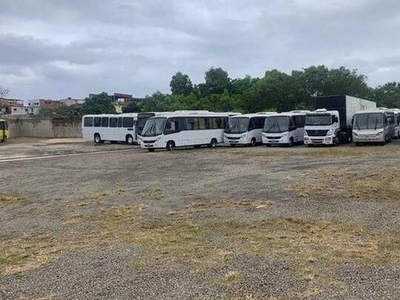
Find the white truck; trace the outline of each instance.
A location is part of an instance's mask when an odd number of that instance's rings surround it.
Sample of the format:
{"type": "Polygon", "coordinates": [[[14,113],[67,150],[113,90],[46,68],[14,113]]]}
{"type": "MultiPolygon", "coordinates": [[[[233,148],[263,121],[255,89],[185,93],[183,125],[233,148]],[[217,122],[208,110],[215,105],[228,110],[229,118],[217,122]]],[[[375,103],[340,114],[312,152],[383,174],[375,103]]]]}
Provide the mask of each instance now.
{"type": "Polygon", "coordinates": [[[354,114],[357,112],[376,108],[376,103],[372,101],[366,100],[345,95],[339,95],[335,96],[316,97],[316,110],[306,114],[305,128],[304,133],[304,143],[307,145],[336,145],[345,142],[350,142],[352,139],[352,123],[354,114]]]}

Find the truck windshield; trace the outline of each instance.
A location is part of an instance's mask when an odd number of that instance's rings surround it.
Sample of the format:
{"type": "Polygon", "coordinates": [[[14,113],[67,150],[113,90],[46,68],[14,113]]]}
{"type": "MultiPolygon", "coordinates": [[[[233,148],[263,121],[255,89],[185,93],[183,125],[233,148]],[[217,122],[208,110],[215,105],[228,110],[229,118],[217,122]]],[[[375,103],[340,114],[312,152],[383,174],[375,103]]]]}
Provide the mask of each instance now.
{"type": "Polygon", "coordinates": [[[239,117],[237,118],[230,118],[227,123],[225,130],[225,133],[238,134],[243,133],[248,131],[249,123],[250,119],[246,117],[239,117]]]}
{"type": "Polygon", "coordinates": [[[144,127],[141,135],[144,137],[148,137],[157,136],[163,134],[165,125],[166,123],[166,118],[151,118],[149,119],[148,119],[144,127]]]}
{"type": "Polygon", "coordinates": [[[305,124],[307,126],[329,125],[333,124],[332,123],[332,116],[328,114],[309,114],[311,115],[306,115],[306,119],[305,124]]]}
{"type": "Polygon", "coordinates": [[[277,116],[273,117],[267,117],[266,120],[263,131],[267,133],[278,133],[287,132],[289,129],[289,117],[287,116],[277,116]]]}
{"type": "Polygon", "coordinates": [[[383,113],[367,113],[363,114],[359,114],[355,115],[353,129],[363,130],[370,129],[374,129],[374,130],[383,128],[384,118],[384,117],[383,113]]]}

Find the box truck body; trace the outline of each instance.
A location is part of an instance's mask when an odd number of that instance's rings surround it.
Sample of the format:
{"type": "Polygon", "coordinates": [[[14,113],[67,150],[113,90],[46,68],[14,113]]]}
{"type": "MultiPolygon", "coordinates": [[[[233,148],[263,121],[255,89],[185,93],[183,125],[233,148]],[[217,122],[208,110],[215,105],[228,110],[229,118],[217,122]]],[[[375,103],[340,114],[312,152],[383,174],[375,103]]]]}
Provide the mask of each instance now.
{"type": "Polygon", "coordinates": [[[351,141],[352,135],[352,120],[355,113],[360,111],[369,110],[376,108],[376,103],[372,101],[367,100],[345,95],[336,95],[334,96],[325,96],[316,98],[316,111],[308,114],[309,118],[315,120],[313,123],[307,122],[307,118],[306,116],[305,137],[305,143],[309,145],[318,144],[337,144],[340,142],[347,142],[351,141]],[[331,115],[332,119],[331,124],[326,123],[326,119],[320,118],[324,122],[319,125],[317,116],[327,115],[331,115]],[[310,132],[313,137],[306,137],[310,132]],[[324,135],[317,135],[322,133],[324,135]]]}

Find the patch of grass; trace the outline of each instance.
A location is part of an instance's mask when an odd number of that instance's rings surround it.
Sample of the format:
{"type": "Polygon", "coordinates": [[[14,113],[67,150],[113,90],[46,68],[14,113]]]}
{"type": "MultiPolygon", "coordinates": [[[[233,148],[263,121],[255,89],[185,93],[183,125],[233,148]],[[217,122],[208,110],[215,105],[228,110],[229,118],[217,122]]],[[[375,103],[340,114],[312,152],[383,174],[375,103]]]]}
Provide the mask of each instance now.
{"type": "Polygon", "coordinates": [[[26,200],[22,195],[18,194],[0,193],[0,209],[1,209],[7,206],[18,204],[23,204],[26,200]]]}
{"type": "Polygon", "coordinates": [[[259,209],[265,207],[273,205],[273,201],[267,200],[261,200],[257,199],[257,200],[246,199],[238,200],[234,200],[226,198],[220,198],[222,199],[205,202],[198,202],[190,203],[192,204],[186,206],[186,208],[230,208],[243,207],[259,209]]]}
{"type": "Polygon", "coordinates": [[[163,199],[165,197],[164,192],[161,188],[156,188],[142,193],[141,192],[140,196],[142,199],[149,200],[154,200],[158,201],[163,199]]]}
{"type": "Polygon", "coordinates": [[[400,150],[396,147],[396,148],[388,146],[388,147],[340,147],[331,147],[290,149],[280,148],[267,148],[269,149],[262,148],[250,151],[240,150],[226,152],[232,155],[239,155],[251,157],[274,157],[278,158],[301,157],[326,158],[345,158],[349,157],[360,158],[383,156],[394,156],[400,154],[400,150]]]}
{"type": "Polygon", "coordinates": [[[209,280],[209,284],[210,283],[217,286],[224,287],[228,287],[236,285],[240,283],[242,279],[242,276],[241,272],[237,271],[230,271],[228,272],[222,276],[215,277],[209,280]]]}
{"type": "Polygon", "coordinates": [[[297,196],[304,198],[341,198],[356,201],[399,201],[398,192],[398,188],[400,185],[400,178],[397,167],[390,167],[386,168],[370,168],[366,170],[351,171],[345,168],[336,168],[324,171],[316,171],[304,173],[302,177],[304,179],[295,186],[297,196]]]}

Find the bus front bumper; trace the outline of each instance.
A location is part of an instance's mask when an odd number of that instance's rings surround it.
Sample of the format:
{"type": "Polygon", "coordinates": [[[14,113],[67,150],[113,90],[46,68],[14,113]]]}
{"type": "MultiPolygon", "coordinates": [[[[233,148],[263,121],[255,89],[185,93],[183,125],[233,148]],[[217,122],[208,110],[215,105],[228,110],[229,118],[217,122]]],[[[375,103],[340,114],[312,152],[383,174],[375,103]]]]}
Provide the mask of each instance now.
{"type": "Polygon", "coordinates": [[[273,136],[263,134],[262,139],[263,144],[271,145],[276,144],[288,144],[289,142],[288,137],[287,135],[273,136]]]}
{"type": "Polygon", "coordinates": [[[313,137],[308,136],[304,136],[304,144],[309,145],[332,145],[334,142],[334,136],[311,136],[313,137]]]}
{"type": "Polygon", "coordinates": [[[353,142],[360,143],[372,142],[371,143],[377,142],[379,143],[381,142],[385,142],[385,137],[384,133],[380,133],[378,134],[353,134],[353,142]]]}

